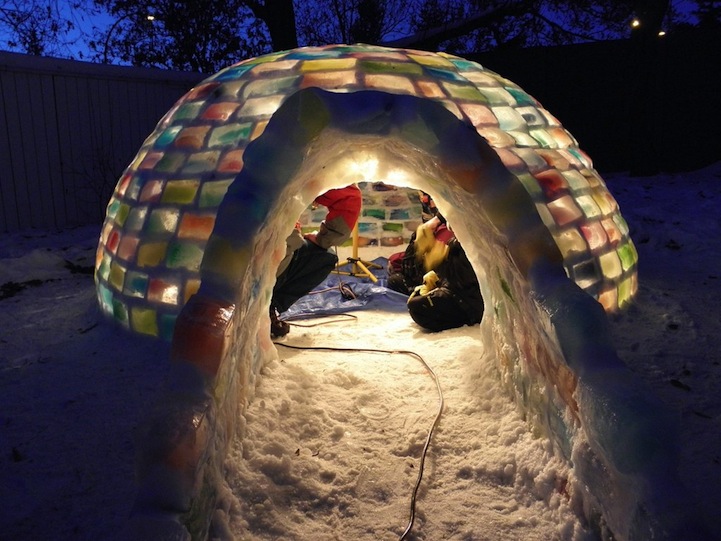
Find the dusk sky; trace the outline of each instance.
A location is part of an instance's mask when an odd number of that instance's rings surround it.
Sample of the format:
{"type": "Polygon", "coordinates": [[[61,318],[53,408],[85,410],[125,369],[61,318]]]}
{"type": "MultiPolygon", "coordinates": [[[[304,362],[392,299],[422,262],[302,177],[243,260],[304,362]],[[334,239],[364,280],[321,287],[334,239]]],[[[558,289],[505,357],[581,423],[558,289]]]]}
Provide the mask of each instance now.
{"type": "MultiPolygon", "coordinates": [[[[69,0],[59,0],[57,3],[61,12],[66,13],[69,19],[73,21],[76,27],[68,37],[66,44],[62,46],[60,56],[65,57],[70,57],[80,60],[90,61],[91,53],[84,44],[91,36],[94,28],[109,30],[116,19],[106,14],[91,16],[71,8],[69,0]]],[[[672,0],[671,5],[686,17],[691,17],[691,13],[695,7],[695,3],[691,0],[672,0]]],[[[6,49],[4,29],[0,25],[0,50],[5,49],[18,52],[14,49],[6,49]]],[[[391,40],[402,36],[390,36],[391,40]]]]}

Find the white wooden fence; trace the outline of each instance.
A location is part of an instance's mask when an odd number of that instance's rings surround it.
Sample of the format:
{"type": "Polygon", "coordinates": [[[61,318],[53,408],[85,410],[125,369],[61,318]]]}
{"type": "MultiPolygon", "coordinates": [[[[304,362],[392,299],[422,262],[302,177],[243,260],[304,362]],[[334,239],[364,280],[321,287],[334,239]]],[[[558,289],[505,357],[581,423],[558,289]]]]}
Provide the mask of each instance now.
{"type": "Polygon", "coordinates": [[[174,102],[204,78],[202,74],[97,64],[0,52],[0,233],[34,228],[55,229],[103,222],[107,202],[121,173],[134,157],[144,140],[174,102]]]}

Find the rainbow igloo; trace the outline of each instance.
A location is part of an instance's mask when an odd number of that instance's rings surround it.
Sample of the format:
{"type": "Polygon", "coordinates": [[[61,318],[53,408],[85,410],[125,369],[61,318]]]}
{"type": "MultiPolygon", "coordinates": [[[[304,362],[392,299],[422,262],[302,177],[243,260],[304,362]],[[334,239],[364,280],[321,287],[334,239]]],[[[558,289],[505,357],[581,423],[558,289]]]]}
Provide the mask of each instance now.
{"type": "Polygon", "coordinates": [[[229,443],[237,433],[264,363],[278,357],[269,335],[268,305],[289,230],[318,194],[350,183],[379,182],[429,192],[448,220],[477,272],[486,308],[479,332],[498,368],[499,377],[537,434],[547,436],[559,454],[575,466],[579,478],[590,487],[583,497],[589,520],[601,518],[618,539],[645,538],[684,530],[684,515],[666,513],[684,488],[673,472],[676,440],[671,416],[616,356],[606,315],[628,305],[637,291],[637,254],[616,202],[576,141],[547,110],[517,85],[473,62],[448,54],[360,45],[332,45],[279,52],[240,62],[209,77],[181,98],[158,124],[121,177],[109,203],[98,246],[95,277],[101,311],[132,332],[171,341],[171,372],[163,395],[146,424],[138,476],[141,491],[134,512],[156,524],[160,516],[172,531],[183,528],[195,539],[204,539],[229,443]]]}
{"type": "MultiPolygon", "coordinates": [[[[169,338],[180,309],[199,288],[201,263],[216,222],[219,208],[231,184],[244,168],[245,149],[264,132],[269,121],[289,97],[303,90],[318,89],[341,94],[375,91],[398,96],[412,96],[441,106],[466,126],[471,126],[484,140],[516,182],[505,183],[509,188],[507,205],[514,205],[513,190],[522,186],[531,198],[541,220],[549,230],[562,257],[566,274],[610,311],[623,307],[636,292],[636,252],[616,203],[589,159],[562,125],[532,97],[515,84],[478,64],[449,54],[364,46],[333,45],[275,53],[237,63],[210,77],[182,97],[158,124],[120,179],[108,206],[97,254],[96,277],[98,295],[103,312],[135,332],[169,338]]],[[[309,127],[321,117],[302,119],[309,127]]]]}

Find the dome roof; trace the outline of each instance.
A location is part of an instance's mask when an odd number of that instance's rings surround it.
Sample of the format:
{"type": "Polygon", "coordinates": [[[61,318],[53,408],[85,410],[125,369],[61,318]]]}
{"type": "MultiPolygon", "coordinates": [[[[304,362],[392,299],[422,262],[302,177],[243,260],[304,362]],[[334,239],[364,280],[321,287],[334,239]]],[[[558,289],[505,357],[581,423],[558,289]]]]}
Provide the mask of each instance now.
{"type": "Polygon", "coordinates": [[[269,121],[287,99],[303,89],[316,88],[340,94],[371,90],[396,95],[413,96],[439,104],[465,125],[474,127],[498,156],[506,170],[523,185],[560,252],[567,275],[611,312],[626,305],[635,294],[637,254],[616,202],[590,160],[556,118],[516,84],[474,62],[448,54],[360,45],[332,45],[279,52],[239,62],[208,78],[179,99],[159,123],[120,178],[109,203],[96,257],[96,281],[101,310],[134,331],[169,338],[181,308],[200,287],[201,267],[207,242],[214,230],[218,209],[229,187],[243,169],[246,146],[263,134],[269,121]]]}

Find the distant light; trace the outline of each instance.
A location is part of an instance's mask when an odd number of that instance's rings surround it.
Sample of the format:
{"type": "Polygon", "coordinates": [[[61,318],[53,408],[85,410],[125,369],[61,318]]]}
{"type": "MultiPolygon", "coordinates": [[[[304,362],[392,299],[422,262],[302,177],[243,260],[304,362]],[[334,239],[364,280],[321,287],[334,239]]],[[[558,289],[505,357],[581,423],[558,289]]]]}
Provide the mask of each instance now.
{"type": "Polygon", "coordinates": [[[155,16],[153,15],[147,15],[146,19],[151,22],[155,20],[155,16]]]}
{"type": "Polygon", "coordinates": [[[666,31],[665,30],[661,30],[658,32],[658,36],[661,37],[665,36],[666,35],[666,31]]]}
{"type": "Polygon", "coordinates": [[[640,20],[635,18],[635,19],[632,20],[631,24],[632,28],[638,28],[641,24],[640,20]]]}

